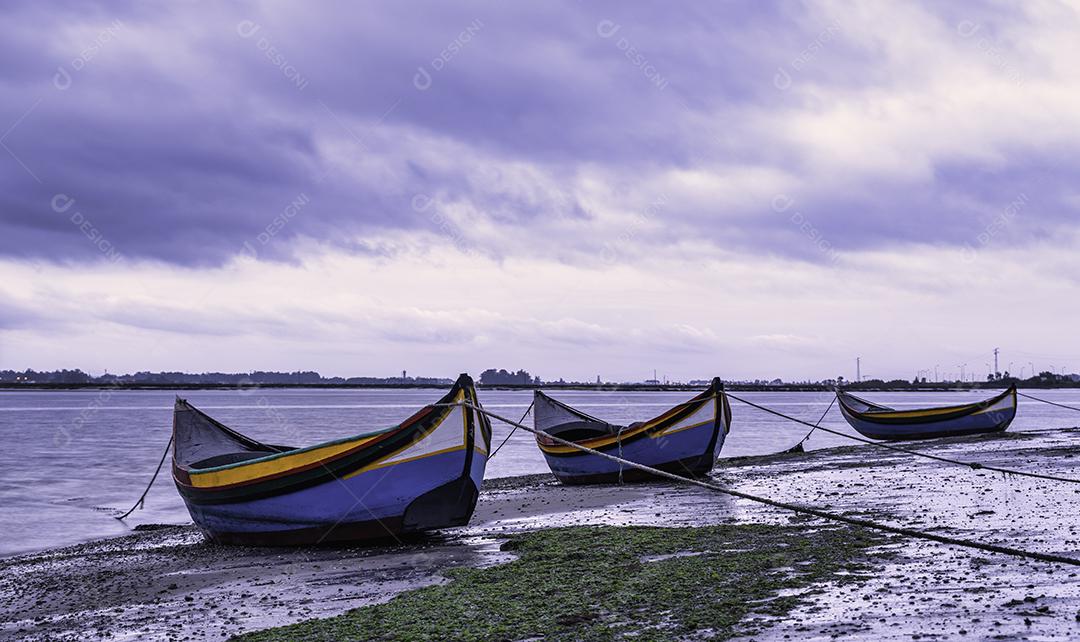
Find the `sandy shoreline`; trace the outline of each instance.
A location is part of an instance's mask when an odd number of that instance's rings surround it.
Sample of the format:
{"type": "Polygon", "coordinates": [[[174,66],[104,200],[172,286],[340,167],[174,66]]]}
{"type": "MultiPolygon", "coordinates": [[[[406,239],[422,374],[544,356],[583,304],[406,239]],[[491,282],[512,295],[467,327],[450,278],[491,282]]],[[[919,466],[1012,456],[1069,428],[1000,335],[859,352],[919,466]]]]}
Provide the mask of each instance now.
{"type": "MultiPolygon", "coordinates": [[[[233,634],[323,617],[388,599],[404,590],[444,581],[440,572],[457,565],[484,566],[512,559],[498,548],[506,535],[548,527],[587,524],[689,526],[729,523],[790,523],[789,514],[698,488],[656,483],[611,487],[562,487],[545,474],[487,482],[470,526],[415,541],[382,546],[293,550],[226,547],[207,544],[193,526],[169,526],[55,550],[0,559],[0,637],[15,639],[221,639],[233,634]]],[[[887,523],[1080,558],[1080,485],[1011,478],[887,452],[865,445],[815,451],[800,455],[723,460],[713,477],[735,489],[776,499],[873,517],[887,523]]],[[[906,539],[894,539],[882,548],[877,572],[857,589],[817,585],[811,607],[778,619],[762,638],[828,639],[838,633],[863,639],[943,639],[955,636],[1043,639],[1080,636],[1080,569],[906,539]]],[[[934,453],[1006,467],[1080,477],[1080,429],[929,442],[918,446],[934,453]]]]}

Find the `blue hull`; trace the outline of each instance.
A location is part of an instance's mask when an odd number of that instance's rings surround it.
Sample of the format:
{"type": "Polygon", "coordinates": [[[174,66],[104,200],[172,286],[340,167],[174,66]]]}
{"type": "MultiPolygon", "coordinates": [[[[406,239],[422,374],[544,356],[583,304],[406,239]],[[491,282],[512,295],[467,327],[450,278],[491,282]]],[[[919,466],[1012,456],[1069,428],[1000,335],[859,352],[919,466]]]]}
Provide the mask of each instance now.
{"type": "Polygon", "coordinates": [[[1001,432],[1007,429],[1015,413],[1004,413],[962,418],[956,420],[918,425],[883,425],[861,420],[844,413],[845,417],[855,430],[866,437],[881,440],[913,440],[1001,432]]]}
{"type": "Polygon", "coordinates": [[[857,432],[869,438],[889,441],[912,440],[994,433],[1006,430],[1015,417],[1017,409],[1015,389],[1011,389],[987,401],[955,407],[899,411],[881,406],[872,406],[866,410],[867,402],[849,395],[840,397],[840,408],[846,420],[857,432]]]}
{"type": "Polygon", "coordinates": [[[490,422],[474,408],[479,403],[471,379],[463,374],[438,403],[423,407],[397,426],[301,448],[266,445],[235,432],[179,398],[174,411],[173,479],[194,521],[210,538],[221,542],[261,545],[316,544],[327,542],[388,538],[421,531],[467,524],[477,501],[486,466],[491,435],[490,422]]]}
{"type": "MultiPolygon", "coordinates": [[[[618,447],[605,448],[602,452],[644,465],[680,475],[700,476],[711,470],[723,446],[725,435],[723,429],[719,432],[710,452],[709,445],[717,428],[710,423],[659,437],[646,437],[624,445],[621,452],[618,447]]],[[[632,481],[652,478],[650,474],[589,453],[584,453],[560,456],[543,453],[552,472],[561,482],[571,484],[618,482],[621,468],[623,481],[632,481]]]]}
{"type": "Polygon", "coordinates": [[[430,528],[463,525],[467,522],[475,505],[486,465],[486,456],[474,451],[469,476],[463,476],[466,452],[461,450],[363,472],[352,477],[332,481],[294,492],[240,503],[201,505],[189,503],[188,508],[194,522],[213,540],[230,543],[265,544],[315,543],[364,539],[389,538],[430,528]]]}
{"type": "Polygon", "coordinates": [[[721,450],[731,423],[730,409],[720,378],[714,378],[708,388],[693,398],[647,421],[633,423],[628,426],[615,425],[580,411],[539,391],[534,392],[533,417],[537,431],[537,443],[553,474],[564,484],[605,483],[648,479],[654,477],[651,473],[582,449],[682,476],[700,476],[711,470],[721,450]]]}

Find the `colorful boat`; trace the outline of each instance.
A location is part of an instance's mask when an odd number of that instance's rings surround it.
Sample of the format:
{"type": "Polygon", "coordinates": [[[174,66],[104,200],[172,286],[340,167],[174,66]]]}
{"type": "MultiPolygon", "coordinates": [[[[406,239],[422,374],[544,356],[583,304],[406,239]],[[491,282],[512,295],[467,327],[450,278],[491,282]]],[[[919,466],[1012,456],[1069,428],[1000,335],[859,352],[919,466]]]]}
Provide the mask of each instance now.
{"type": "Polygon", "coordinates": [[[467,407],[450,405],[464,402],[480,407],[472,380],[463,373],[442,400],[425,407],[395,427],[301,448],[266,445],[233,431],[178,397],[174,414],[173,478],[194,522],[214,541],[256,545],[294,545],[396,537],[403,534],[466,524],[472,515],[484,475],[492,431],[488,417],[467,407]]]}
{"type": "Polygon", "coordinates": [[[1014,419],[1017,409],[1017,392],[1014,386],[989,399],[974,403],[944,407],[907,410],[898,410],[870,402],[843,391],[837,391],[838,401],[844,417],[855,430],[866,437],[883,440],[912,440],[989,433],[1004,431],[1014,419]]]}
{"type": "MultiPolygon", "coordinates": [[[[688,401],[678,405],[652,419],[627,426],[616,425],[590,416],[536,390],[534,401],[534,425],[537,430],[598,451],[675,474],[694,476],[703,475],[712,469],[730,429],[731,419],[730,407],[720,379],[713,379],[708,389],[688,401]]],[[[553,474],[564,484],[604,483],[647,479],[652,476],[642,471],[560,443],[540,433],[537,442],[553,474]]]]}

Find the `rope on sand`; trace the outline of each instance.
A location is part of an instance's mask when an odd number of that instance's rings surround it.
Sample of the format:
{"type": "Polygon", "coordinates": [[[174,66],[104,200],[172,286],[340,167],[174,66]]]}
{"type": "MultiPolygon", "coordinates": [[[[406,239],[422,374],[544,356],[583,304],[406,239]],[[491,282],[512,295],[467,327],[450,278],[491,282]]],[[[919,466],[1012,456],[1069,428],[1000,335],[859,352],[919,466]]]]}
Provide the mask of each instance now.
{"type": "Polygon", "coordinates": [[[781,502],[725,488],[713,483],[681,476],[598,451],[507,419],[473,404],[465,402],[450,405],[463,405],[483,414],[536,435],[541,435],[558,443],[658,476],[708,489],[738,498],[767,505],[784,510],[889,533],[984,551],[1048,562],[1080,566],[1080,559],[1025,550],[1004,546],[950,537],[882,524],[868,520],[836,514],[815,508],[781,502]]]}
{"type": "Polygon", "coordinates": [[[965,466],[975,470],[986,470],[1001,473],[1005,475],[1015,475],[1047,480],[1074,483],[1080,483],[1080,479],[1076,479],[1044,474],[1008,469],[972,462],[967,462],[891,445],[852,435],[818,425],[796,418],[728,393],[729,397],[748,405],[779,417],[839,436],[893,451],[935,460],[940,462],[965,466]]]}
{"type": "Polygon", "coordinates": [[[121,521],[127,517],[138,508],[142,508],[145,499],[156,479],[162,467],[172,445],[174,437],[171,436],[155,472],[145,490],[135,504],[126,512],[122,515],[113,517],[121,521]]]}

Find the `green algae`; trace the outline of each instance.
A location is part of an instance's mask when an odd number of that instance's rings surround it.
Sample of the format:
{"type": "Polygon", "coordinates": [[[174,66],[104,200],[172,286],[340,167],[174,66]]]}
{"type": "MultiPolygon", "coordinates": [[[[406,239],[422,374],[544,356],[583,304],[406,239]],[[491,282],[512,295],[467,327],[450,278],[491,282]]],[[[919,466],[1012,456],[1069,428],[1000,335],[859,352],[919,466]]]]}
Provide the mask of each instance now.
{"type": "Polygon", "coordinates": [[[519,640],[537,638],[548,640],[673,640],[702,637],[721,640],[755,631],[753,615],[782,616],[803,606],[806,591],[824,582],[860,582],[859,571],[867,569],[867,547],[883,542],[880,535],[852,527],[778,526],[753,524],[682,528],[630,527],[574,527],[543,530],[514,536],[503,546],[520,557],[512,562],[489,568],[458,568],[447,571],[448,583],[406,592],[385,603],[353,610],[341,615],[248,634],[236,639],[247,642],[297,640],[519,640]]]}

